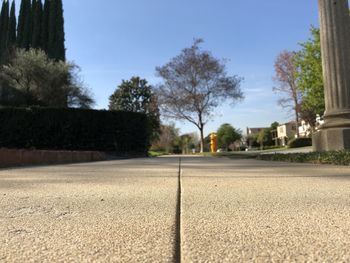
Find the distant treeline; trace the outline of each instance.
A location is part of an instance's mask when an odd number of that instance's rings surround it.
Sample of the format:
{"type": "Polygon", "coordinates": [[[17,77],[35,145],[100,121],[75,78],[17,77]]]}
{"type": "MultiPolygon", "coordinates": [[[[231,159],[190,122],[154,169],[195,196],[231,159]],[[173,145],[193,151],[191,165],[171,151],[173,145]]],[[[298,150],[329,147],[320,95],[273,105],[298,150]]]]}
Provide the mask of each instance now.
{"type": "Polygon", "coordinates": [[[18,19],[17,20],[16,13],[15,1],[13,0],[10,8],[10,1],[3,0],[0,15],[0,63],[2,64],[6,62],[14,48],[22,48],[28,50],[31,48],[41,49],[47,53],[48,57],[52,59],[65,61],[65,39],[64,26],[63,7],[62,0],[45,0],[43,5],[42,0],[22,0],[20,7],[18,19]]]}

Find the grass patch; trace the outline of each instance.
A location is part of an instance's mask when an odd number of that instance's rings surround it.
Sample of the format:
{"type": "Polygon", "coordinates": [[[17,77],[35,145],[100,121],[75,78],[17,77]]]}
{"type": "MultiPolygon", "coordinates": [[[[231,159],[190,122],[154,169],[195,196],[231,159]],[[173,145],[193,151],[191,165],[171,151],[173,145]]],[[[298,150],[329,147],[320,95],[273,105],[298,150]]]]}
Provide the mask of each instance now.
{"type": "Polygon", "coordinates": [[[168,155],[168,153],[164,152],[153,151],[149,151],[148,154],[149,157],[157,157],[161,156],[168,155]]]}
{"type": "Polygon", "coordinates": [[[337,165],[346,166],[350,166],[350,151],[338,151],[320,152],[298,153],[277,153],[279,152],[271,153],[265,152],[259,151],[261,152],[233,152],[211,153],[203,153],[203,156],[212,157],[223,157],[233,159],[255,159],[267,161],[277,161],[284,162],[301,163],[322,164],[337,165]]]}
{"type": "Polygon", "coordinates": [[[208,157],[223,157],[233,159],[250,159],[257,158],[258,154],[254,152],[222,152],[218,153],[204,153],[201,155],[208,157]]]}
{"type": "Polygon", "coordinates": [[[350,151],[331,151],[329,152],[321,152],[299,153],[291,153],[283,154],[279,153],[273,154],[261,154],[257,156],[257,160],[274,161],[278,161],[298,163],[326,164],[337,165],[350,166],[350,151]]]}

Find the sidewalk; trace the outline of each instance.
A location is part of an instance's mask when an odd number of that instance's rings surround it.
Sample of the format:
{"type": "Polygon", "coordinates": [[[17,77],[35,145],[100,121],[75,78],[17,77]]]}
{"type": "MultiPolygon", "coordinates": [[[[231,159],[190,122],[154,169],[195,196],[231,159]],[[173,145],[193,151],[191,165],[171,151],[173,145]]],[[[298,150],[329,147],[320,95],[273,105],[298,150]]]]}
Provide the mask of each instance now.
{"type": "Polygon", "coordinates": [[[350,168],[344,167],[281,163],[252,160],[230,160],[225,158],[183,157],[179,174],[179,157],[170,157],[154,158],[32,168],[0,170],[0,262],[25,262],[29,261],[52,262],[62,261],[77,262],[267,262],[275,261],[300,262],[350,262],[350,168]]]}

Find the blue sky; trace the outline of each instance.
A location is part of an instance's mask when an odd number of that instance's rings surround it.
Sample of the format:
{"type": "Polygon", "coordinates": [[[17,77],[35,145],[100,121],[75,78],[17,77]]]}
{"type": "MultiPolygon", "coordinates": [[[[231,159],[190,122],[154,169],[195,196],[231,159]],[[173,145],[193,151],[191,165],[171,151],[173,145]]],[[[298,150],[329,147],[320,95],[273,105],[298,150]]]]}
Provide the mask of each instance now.
{"type": "MultiPolygon", "coordinates": [[[[245,79],[241,86],[247,99],[233,107],[229,104],[219,107],[206,128],[206,133],[214,131],[223,123],[228,123],[245,130],[246,127],[267,126],[274,121],[284,122],[289,120],[290,116],[276,105],[277,97],[272,91],[273,64],[278,53],[286,49],[295,50],[299,48],[298,43],[308,39],[310,24],[318,26],[317,0],[171,0],[64,0],[67,58],[82,67],[81,75],[87,85],[94,93],[98,109],[107,108],[109,96],[122,81],[136,75],[146,78],[153,86],[161,81],[155,76],[155,67],[163,65],[179,53],[183,48],[191,45],[194,38],[204,38],[203,48],[211,51],[215,57],[228,59],[227,68],[230,75],[239,75],[245,79]]],[[[183,133],[196,131],[194,125],[183,123],[176,123],[183,133]]]]}

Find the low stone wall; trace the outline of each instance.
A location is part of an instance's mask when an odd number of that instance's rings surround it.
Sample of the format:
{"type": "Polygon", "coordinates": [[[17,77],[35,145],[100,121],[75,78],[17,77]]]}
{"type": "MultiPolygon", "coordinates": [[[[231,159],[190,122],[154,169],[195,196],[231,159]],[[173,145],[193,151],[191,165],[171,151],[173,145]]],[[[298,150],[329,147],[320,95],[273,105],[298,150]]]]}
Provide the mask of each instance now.
{"type": "Polygon", "coordinates": [[[102,152],[88,151],[60,151],[38,150],[18,150],[0,149],[0,167],[12,167],[32,165],[40,165],[63,164],[74,163],[87,162],[102,161],[107,159],[106,154],[102,152]]]}

